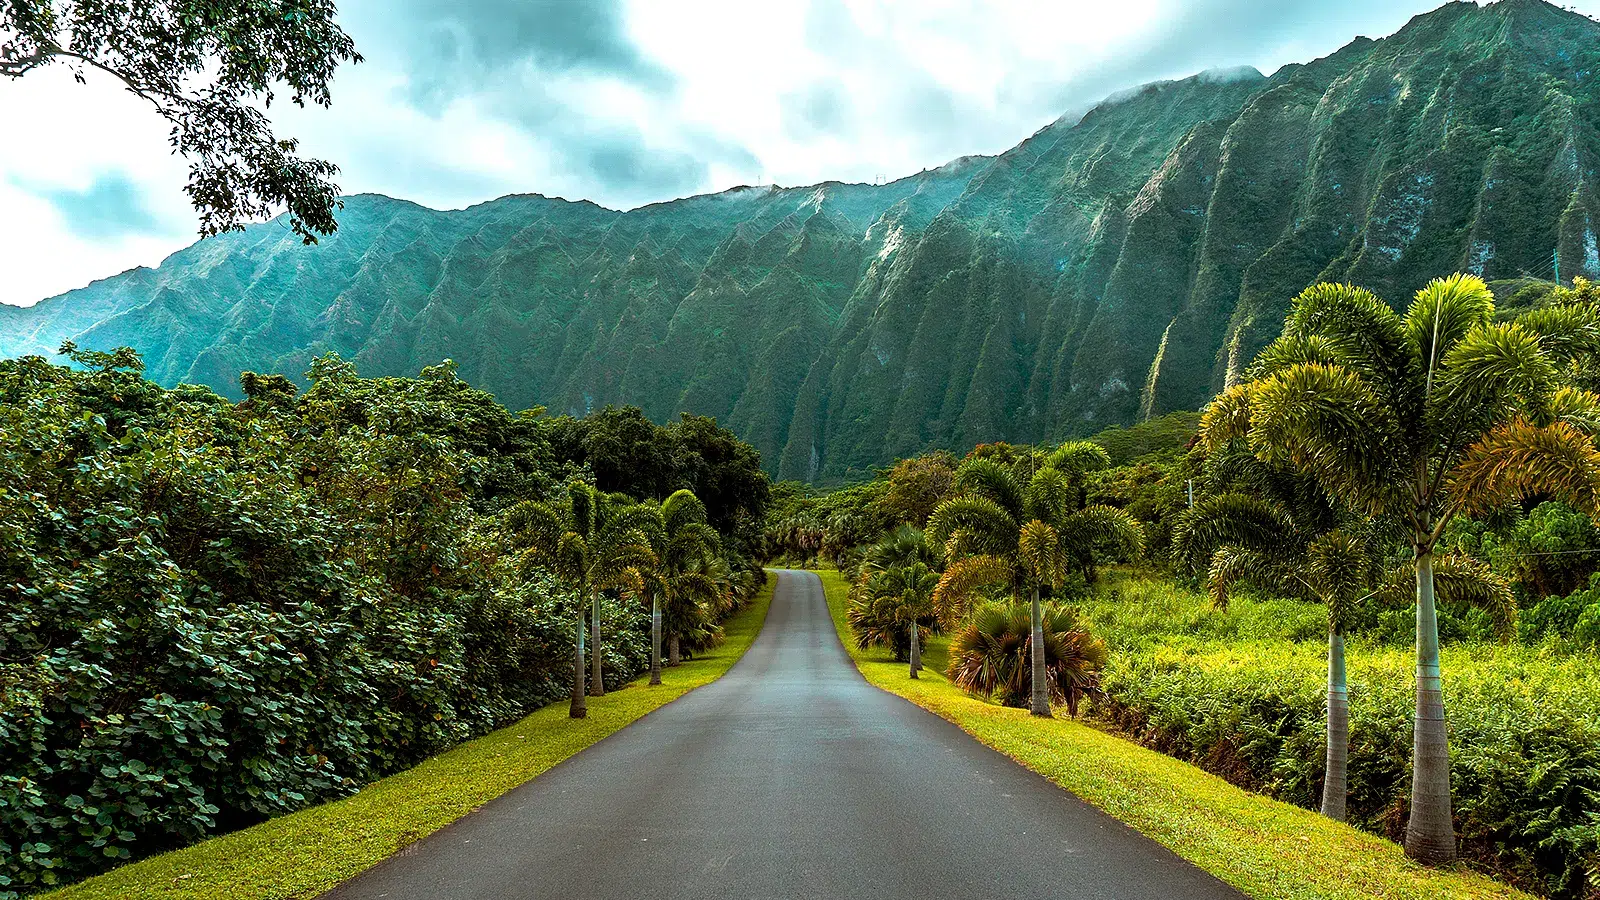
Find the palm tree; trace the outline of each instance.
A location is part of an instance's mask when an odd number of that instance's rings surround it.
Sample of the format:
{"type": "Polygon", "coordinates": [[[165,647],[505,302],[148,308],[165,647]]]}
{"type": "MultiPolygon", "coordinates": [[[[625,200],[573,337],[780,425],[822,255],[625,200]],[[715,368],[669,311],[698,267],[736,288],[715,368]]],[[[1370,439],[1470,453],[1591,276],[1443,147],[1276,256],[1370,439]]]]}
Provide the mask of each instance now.
{"type": "Polygon", "coordinates": [[[887,644],[894,648],[896,659],[901,659],[902,639],[908,644],[912,679],[921,669],[920,629],[938,625],[931,607],[933,586],[937,584],[937,555],[921,529],[902,524],[863,550],[858,581],[853,590],[851,622],[859,641],[864,633],[874,632],[871,640],[859,645],[864,649],[872,644],[887,644]],[[930,577],[935,583],[921,592],[924,579],[930,577]],[[921,566],[921,572],[914,574],[908,571],[912,566],[921,566]]]}
{"type": "Polygon", "coordinates": [[[1079,572],[1087,582],[1094,579],[1096,561],[1108,550],[1129,557],[1142,551],[1142,528],[1122,510],[1104,506],[1084,506],[1082,480],[1089,468],[1074,469],[1072,478],[1052,464],[1059,455],[1070,465],[1087,453],[1077,441],[1048,458],[1045,465],[1033,472],[1033,456],[1008,469],[989,459],[968,459],[958,471],[955,484],[957,495],[941,504],[930,519],[927,536],[931,544],[942,547],[949,562],[935,592],[934,603],[940,620],[947,630],[963,617],[979,589],[997,588],[1009,591],[1015,603],[1031,596],[1033,628],[1031,632],[1032,692],[1031,712],[1037,716],[1050,717],[1049,693],[1046,686],[1041,591],[1061,589],[1069,572],[1079,572]]]}
{"type": "Polygon", "coordinates": [[[670,647],[670,666],[679,665],[682,637],[704,629],[708,623],[708,613],[719,604],[723,590],[717,582],[713,563],[718,560],[719,535],[708,523],[704,505],[690,490],[679,490],[662,502],[660,509],[661,530],[657,555],[660,564],[645,582],[651,599],[652,648],[651,685],[661,684],[661,656],[664,631],[670,647]]]}
{"type": "MultiPolygon", "coordinates": [[[[652,570],[658,564],[650,542],[659,515],[650,508],[624,502],[582,483],[571,484],[565,503],[558,506],[536,501],[521,501],[503,513],[503,525],[512,549],[520,553],[520,567],[545,570],[581,599],[588,598],[593,618],[593,679],[599,684],[602,676],[598,621],[600,592],[614,589],[636,594],[644,590],[642,573],[652,570]]],[[[583,615],[579,607],[573,689],[569,714],[575,718],[585,718],[583,615]]]]}
{"type": "Polygon", "coordinates": [[[1099,673],[1107,658],[1105,645],[1080,625],[1074,609],[1052,603],[1042,607],[1042,629],[1030,620],[1029,613],[1017,604],[988,603],[976,608],[967,624],[955,632],[951,640],[949,674],[953,682],[970,693],[991,697],[998,693],[1004,706],[1023,706],[1042,684],[1052,698],[1066,705],[1070,716],[1076,716],[1081,700],[1099,690],[1099,673]],[[1035,666],[1024,665],[1023,658],[1034,647],[1043,647],[1044,673],[1041,677],[1035,666]],[[1036,638],[1041,629],[1044,640],[1036,638]]]}
{"type": "Polygon", "coordinates": [[[1600,486],[1600,454],[1583,428],[1600,419],[1600,396],[1558,386],[1559,354],[1597,335],[1584,332],[1577,314],[1546,313],[1539,323],[1493,323],[1493,297],[1481,280],[1459,274],[1423,287],[1403,318],[1370,292],[1348,285],[1314,284],[1295,300],[1282,336],[1259,355],[1246,381],[1226,391],[1208,408],[1202,428],[1208,444],[1242,438],[1259,459],[1312,477],[1326,494],[1354,515],[1395,520],[1405,529],[1412,550],[1417,616],[1417,670],[1412,799],[1406,839],[1407,854],[1427,864],[1443,864],[1455,858],[1447,736],[1439,664],[1435,587],[1435,550],[1445,528],[1457,514],[1493,507],[1536,492],[1549,493],[1592,511],[1600,486]]]}
{"type": "Polygon", "coordinates": [[[917,678],[921,665],[920,628],[937,626],[931,599],[939,581],[939,575],[920,560],[914,559],[907,563],[877,570],[864,577],[858,584],[847,615],[859,647],[864,649],[875,644],[891,646],[897,659],[909,660],[910,678],[917,678]]]}

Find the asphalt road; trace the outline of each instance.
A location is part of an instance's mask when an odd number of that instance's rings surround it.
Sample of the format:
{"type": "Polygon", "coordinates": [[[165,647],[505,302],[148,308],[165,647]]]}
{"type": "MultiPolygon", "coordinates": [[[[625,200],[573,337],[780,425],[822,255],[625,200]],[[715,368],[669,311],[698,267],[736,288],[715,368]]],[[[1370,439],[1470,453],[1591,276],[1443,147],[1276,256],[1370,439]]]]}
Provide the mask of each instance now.
{"type": "Polygon", "coordinates": [[[722,678],[660,709],[325,895],[329,899],[422,898],[429,900],[576,900],[650,897],[745,900],[752,898],[1007,898],[1238,899],[1239,893],[919,707],[867,685],[838,641],[815,573],[782,572],[764,628],[743,659],[722,678]]]}

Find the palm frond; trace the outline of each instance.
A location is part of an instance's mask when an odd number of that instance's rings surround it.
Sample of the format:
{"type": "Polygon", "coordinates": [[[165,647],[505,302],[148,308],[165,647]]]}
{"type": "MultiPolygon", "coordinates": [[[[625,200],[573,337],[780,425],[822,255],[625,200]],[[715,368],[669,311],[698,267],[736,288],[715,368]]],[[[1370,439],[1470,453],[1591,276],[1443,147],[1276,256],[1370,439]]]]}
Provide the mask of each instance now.
{"type": "MultiPolygon", "coordinates": [[[[1452,553],[1435,556],[1433,560],[1434,589],[1437,600],[1442,603],[1479,608],[1488,611],[1501,640],[1508,640],[1514,631],[1516,616],[1515,596],[1507,579],[1491,570],[1486,564],[1463,554],[1452,553]]],[[[1414,602],[1416,581],[1414,564],[1406,563],[1391,570],[1377,592],[1388,604],[1401,606],[1414,602]]]]}
{"type": "Polygon", "coordinates": [[[1072,492],[1062,471],[1047,467],[1038,471],[1029,482],[1025,496],[1025,516],[1051,522],[1058,521],[1066,514],[1074,502],[1072,492]]]}
{"type": "Polygon", "coordinates": [[[1097,553],[1107,553],[1124,560],[1136,559],[1143,554],[1145,543],[1144,531],[1140,523],[1124,510],[1104,505],[1092,505],[1067,516],[1062,522],[1059,531],[1063,547],[1078,561],[1092,560],[1097,553]]]}
{"type": "Polygon", "coordinates": [[[1022,490],[1017,481],[1006,468],[991,459],[978,458],[967,460],[958,468],[954,484],[957,494],[982,496],[990,500],[1014,518],[1021,518],[1023,507],[1022,490]]]}
{"type": "Polygon", "coordinates": [[[1294,300],[1283,334],[1306,339],[1319,338],[1325,351],[1332,354],[1340,365],[1355,371],[1371,383],[1371,390],[1404,415],[1418,405],[1418,361],[1415,344],[1408,340],[1404,322],[1386,303],[1365,289],[1346,284],[1320,283],[1307,288],[1294,300]]]}
{"type": "Polygon", "coordinates": [[[1251,447],[1264,461],[1291,466],[1316,479],[1328,493],[1355,508],[1378,514],[1394,506],[1400,497],[1398,481],[1404,475],[1393,470],[1387,447],[1403,443],[1393,409],[1375,393],[1354,370],[1345,367],[1309,364],[1292,367],[1258,384],[1252,403],[1251,447]]]}
{"type": "Polygon", "coordinates": [[[1541,347],[1558,366],[1563,366],[1582,356],[1600,354],[1600,308],[1590,303],[1561,303],[1529,311],[1516,318],[1516,323],[1539,336],[1541,347]]]}
{"type": "Polygon", "coordinates": [[[1080,479],[1086,474],[1110,468],[1111,460],[1108,452],[1101,446],[1091,441],[1079,440],[1065,442],[1047,456],[1047,466],[1060,472],[1069,478],[1080,479]]]}
{"type": "Polygon", "coordinates": [[[1211,555],[1207,576],[1207,586],[1213,606],[1219,610],[1227,610],[1234,585],[1241,582],[1248,582],[1275,589],[1280,593],[1298,594],[1298,588],[1286,578],[1284,560],[1279,556],[1266,554],[1249,548],[1224,545],[1211,555]]]}
{"type": "Polygon", "coordinates": [[[936,587],[933,598],[935,613],[941,624],[947,629],[964,617],[970,608],[973,594],[982,587],[1012,587],[1015,573],[1010,562],[998,556],[983,555],[966,557],[952,562],[945,570],[936,587]]]}
{"type": "Polygon", "coordinates": [[[1466,450],[1461,461],[1449,475],[1448,488],[1454,506],[1473,515],[1534,494],[1550,494],[1594,516],[1600,516],[1600,455],[1590,437],[1566,422],[1556,422],[1542,428],[1520,418],[1495,428],[1466,450]]]}
{"type": "Polygon", "coordinates": [[[512,546],[525,549],[535,549],[548,552],[553,550],[563,531],[563,520],[559,511],[542,502],[524,500],[513,505],[501,514],[500,526],[512,546]]]}
{"type": "Polygon", "coordinates": [[[1210,452],[1216,452],[1232,441],[1247,437],[1251,426],[1251,401],[1257,386],[1252,382],[1246,382],[1227,389],[1207,406],[1203,414],[1199,433],[1201,445],[1210,452]]]}
{"type": "Polygon", "coordinates": [[[963,553],[1006,553],[1015,547],[1019,524],[1008,511],[989,497],[975,494],[967,494],[950,499],[940,504],[930,518],[926,534],[929,544],[945,547],[946,556],[953,557],[952,539],[960,537],[963,553]]]}
{"type": "Polygon", "coordinates": [[[1307,547],[1305,573],[1309,584],[1327,606],[1330,627],[1341,632],[1349,627],[1358,602],[1369,590],[1373,574],[1372,555],[1363,541],[1344,531],[1334,530],[1318,537],[1307,547]]]}
{"type": "Polygon", "coordinates": [[[1544,420],[1564,422],[1587,434],[1600,434],[1600,394],[1574,387],[1564,386],[1557,389],[1549,398],[1541,411],[1544,420]]]}
{"type": "Polygon", "coordinates": [[[1526,408],[1541,402],[1556,380],[1557,371],[1541,350],[1538,336],[1516,324],[1501,324],[1478,326],[1458,341],[1449,351],[1439,368],[1435,392],[1430,395],[1427,412],[1430,419],[1445,430],[1459,423],[1471,423],[1482,414],[1497,417],[1518,408],[1526,408]]]}
{"type": "Polygon", "coordinates": [[[1253,379],[1265,378],[1295,365],[1312,363],[1330,365],[1338,365],[1340,360],[1333,347],[1319,335],[1286,335],[1281,336],[1262,350],[1250,367],[1250,373],[1253,379]]]}
{"type": "Polygon", "coordinates": [[[669,531],[676,531],[687,524],[706,524],[707,516],[705,506],[693,492],[683,488],[675,492],[662,501],[660,508],[662,520],[669,531]]]}
{"type": "Polygon", "coordinates": [[[1225,545],[1235,545],[1269,554],[1293,553],[1298,549],[1292,521],[1283,506],[1250,494],[1231,492],[1205,498],[1178,516],[1173,535],[1173,557],[1192,572],[1208,560],[1216,550],[1225,545]]]}
{"type": "Polygon", "coordinates": [[[1066,576],[1067,560],[1061,546],[1061,541],[1055,529],[1044,522],[1036,519],[1023,526],[1018,539],[1017,556],[1028,576],[1036,584],[1056,587],[1063,583],[1066,576]]]}
{"type": "Polygon", "coordinates": [[[909,525],[901,525],[863,550],[861,565],[865,574],[909,565],[915,561],[931,566],[935,564],[937,555],[935,549],[922,530],[909,525]]]}
{"type": "Polygon", "coordinates": [[[1426,373],[1441,365],[1457,342],[1473,330],[1490,322],[1494,312],[1494,299],[1486,284],[1475,276],[1458,273],[1447,277],[1435,279],[1417,292],[1404,320],[1406,336],[1418,349],[1418,357],[1426,373]]]}

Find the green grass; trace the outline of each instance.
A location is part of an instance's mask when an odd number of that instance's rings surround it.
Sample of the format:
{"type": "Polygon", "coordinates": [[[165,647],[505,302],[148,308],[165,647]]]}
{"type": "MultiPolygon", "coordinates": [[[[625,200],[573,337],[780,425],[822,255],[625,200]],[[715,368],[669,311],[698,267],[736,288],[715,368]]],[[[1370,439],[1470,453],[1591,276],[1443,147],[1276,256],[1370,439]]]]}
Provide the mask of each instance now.
{"type": "MultiPolygon", "coordinates": [[[[1410,861],[1398,845],[1306,810],[1244,791],[1193,766],[1074,721],[1033,719],[1024,710],[1008,709],[964,694],[930,665],[916,681],[884,649],[858,650],[852,644],[845,615],[848,584],[838,572],[822,571],[822,577],[835,626],[867,681],[942,716],[980,740],[1103,810],[1252,897],[1295,900],[1316,898],[1410,900],[1445,898],[1529,898],[1526,894],[1467,870],[1429,870],[1410,861]]],[[[930,640],[929,661],[944,658],[946,639],[930,640]]]]}
{"type": "Polygon", "coordinates": [[[756,600],[725,623],[726,642],[710,654],[663,671],[663,686],[650,687],[643,678],[600,698],[589,698],[587,719],[570,720],[565,701],[542,708],[517,723],[464,744],[410,769],[379,781],[348,798],[299,811],[249,828],[129,865],[43,896],[40,900],[274,900],[314,897],[368,868],[411,843],[452,822],[676,698],[721,676],[742,656],[762,627],[776,581],[770,578],[756,600]]]}

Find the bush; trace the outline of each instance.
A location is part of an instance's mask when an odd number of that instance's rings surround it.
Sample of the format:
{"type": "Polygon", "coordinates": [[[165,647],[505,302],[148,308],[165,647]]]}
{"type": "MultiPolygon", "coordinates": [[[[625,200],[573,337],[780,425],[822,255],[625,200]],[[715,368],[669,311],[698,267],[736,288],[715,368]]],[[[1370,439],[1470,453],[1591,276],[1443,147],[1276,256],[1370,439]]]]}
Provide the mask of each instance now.
{"type": "MultiPolygon", "coordinates": [[[[1321,608],[1312,604],[1238,598],[1226,613],[1208,612],[1205,598],[1167,585],[1124,580],[1115,599],[1100,598],[1085,608],[1114,651],[1103,675],[1104,698],[1093,705],[1091,716],[1140,742],[1215,772],[1233,783],[1309,808],[1317,808],[1324,765],[1326,650],[1322,639],[1289,640],[1321,608]],[[1291,613],[1290,606],[1305,607],[1304,617],[1291,613]]],[[[1600,690],[1600,657],[1524,647],[1475,644],[1445,648],[1442,661],[1450,722],[1456,821],[1466,859],[1522,887],[1565,899],[1591,896],[1587,872],[1600,861],[1600,690]]],[[[1408,650],[1373,645],[1357,636],[1349,647],[1351,721],[1349,817],[1354,825],[1397,839],[1403,835],[1409,793],[1414,659],[1408,650]]]]}
{"type": "MultiPolygon", "coordinates": [[[[344,794],[566,695],[570,681],[577,606],[547,579],[499,557],[490,513],[506,495],[550,490],[549,470],[570,475],[571,462],[547,459],[542,439],[441,365],[414,379],[365,380],[336,358],[318,359],[306,394],[276,376],[246,376],[247,401],[235,406],[204,388],[166,390],[142,379],[137,355],[73,352],[76,371],[34,357],[0,362],[0,900],[13,898],[344,794]]],[[[606,599],[606,686],[619,687],[649,665],[648,621],[640,603],[606,599]]]]}

